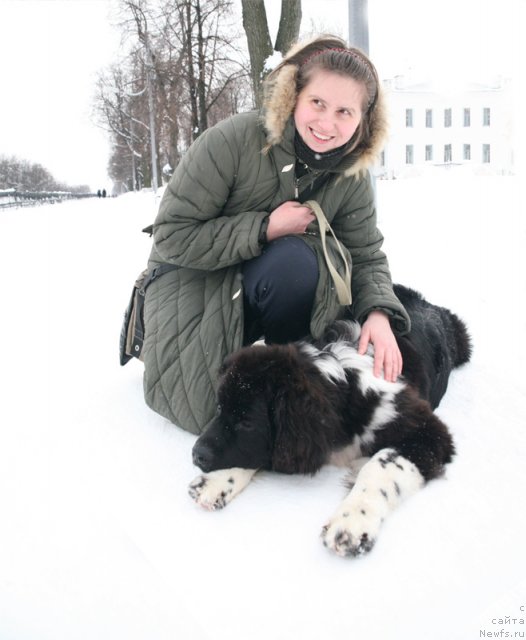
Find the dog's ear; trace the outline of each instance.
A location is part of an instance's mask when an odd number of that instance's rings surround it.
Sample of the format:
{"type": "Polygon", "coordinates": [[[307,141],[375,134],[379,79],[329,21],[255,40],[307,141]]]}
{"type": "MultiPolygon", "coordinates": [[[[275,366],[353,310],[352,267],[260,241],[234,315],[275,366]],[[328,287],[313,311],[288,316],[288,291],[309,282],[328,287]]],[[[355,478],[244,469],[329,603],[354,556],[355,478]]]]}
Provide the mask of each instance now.
{"type": "Polygon", "coordinates": [[[221,364],[218,372],[221,377],[229,370],[234,363],[235,361],[235,354],[230,354],[226,356],[221,364]]]}
{"type": "Polygon", "coordinates": [[[285,473],[295,473],[314,474],[326,463],[330,450],[330,439],[338,419],[323,389],[317,380],[311,380],[307,375],[301,380],[288,382],[275,396],[272,414],[274,430],[274,444],[272,458],[272,469],[285,473]]]}
{"type": "Polygon", "coordinates": [[[266,371],[272,364],[272,362],[261,358],[261,354],[268,351],[268,347],[260,345],[250,345],[252,346],[242,348],[237,351],[227,355],[220,366],[218,373],[222,376],[234,367],[239,368],[242,373],[241,375],[253,374],[256,369],[262,372],[266,371]]]}

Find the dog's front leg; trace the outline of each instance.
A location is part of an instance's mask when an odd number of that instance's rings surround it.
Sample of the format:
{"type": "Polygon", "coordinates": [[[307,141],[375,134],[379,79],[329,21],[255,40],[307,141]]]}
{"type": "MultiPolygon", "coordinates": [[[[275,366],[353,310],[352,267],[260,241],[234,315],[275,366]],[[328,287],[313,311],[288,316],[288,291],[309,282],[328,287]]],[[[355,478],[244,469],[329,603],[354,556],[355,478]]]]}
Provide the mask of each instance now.
{"type": "Polygon", "coordinates": [[[398,506],[402,500],[411,495],[423,486],[425,480],[415,465],[398,453],[395,449],[385,448],[374,455],[361,469],[351,490],[330,521],[323,529],[321,534],[324,545],[340,556],[358,556],[370,551],[374,546],[381,524],[389,512],[398,506]]]}
{"type": "Polygon", "coordinates": [[[211,510],[217,510],[224,507],[248,485],[257,470],[253,469],[233,468],[228,469],[223,469],[203,474],[194,479],[189,486],[189,494],[196,503],[206,509],[211,510]]]}

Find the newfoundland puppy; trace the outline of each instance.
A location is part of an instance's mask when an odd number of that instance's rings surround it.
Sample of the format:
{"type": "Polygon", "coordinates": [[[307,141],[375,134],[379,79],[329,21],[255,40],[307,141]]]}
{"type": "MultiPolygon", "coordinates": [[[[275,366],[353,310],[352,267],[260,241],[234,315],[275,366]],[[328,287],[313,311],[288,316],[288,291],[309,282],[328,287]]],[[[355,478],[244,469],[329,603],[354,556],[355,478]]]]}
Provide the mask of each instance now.
{"type": "Polygon", "coordinates": [[[446,391],[450,371],[470,360],[471,346],[466,327],[458,317],[446,309],[430,304],[419,293],[398,285],[394,290],[412,318],[411,333],[397,339],[404,361],[403,376],[395,383],[373,376],[372,347],[365,356],[357,353],[360,326],[352,321],[338,321],[330,326],[320,341],[267,346],[257,345],[244,348],[226,358],[220,373],[217,418],[197,440],[193,449],[193,462],[204,472],[190,484],[190,496],[200,505],[211,510],[222,508],[247,486],[256,471],[262,469],[288,473],[315,474],[324,464],[336,464],[350,467],[349,492],[321,533],[324,544],[340,556],[358,556],[372,549],[385,516],[405,498],[418,490],[428,481],[441,475],[454,454],[453,440],[447,428],[433,412],[446,391]]]}

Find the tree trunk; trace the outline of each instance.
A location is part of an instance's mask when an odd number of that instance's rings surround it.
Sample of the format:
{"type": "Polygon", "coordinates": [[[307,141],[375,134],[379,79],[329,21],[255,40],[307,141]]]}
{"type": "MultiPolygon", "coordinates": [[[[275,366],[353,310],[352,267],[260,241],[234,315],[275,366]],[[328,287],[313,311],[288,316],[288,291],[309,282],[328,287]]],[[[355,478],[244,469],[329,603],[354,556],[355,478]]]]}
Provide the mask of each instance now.
{"type": "Polygon", "coordinates": [[[273,49],[269,32],[265,6],[263,0],[242,0],[243,26],[246,34],[250,59],[252,84],[256,106],[261,107],[261,99],[260,90],[264,67],[265,60],[272,55],[273,49]]]}
{"type": "Polygon", "coordinates": [[[198,69],[197,90],[199,125],[199,134],[206,130],[208,127],[206,89],[205,66],[204,37],[200,1],[197,0],[195,7],[196,11],[198,34],[197,38],[198,50],[198,69]]]}
{"type": "Polygon", "coordinates": [[[243,26],[246,33],[251,66],[251,74],[255,103],[258,109],[261,105],[261,83],[265,74],[265,61],[273,54],[274,50],[284,54],[294,41],[298,38],[302,15],[301,8],[301,0],[282,0],[280,22],[275,46],[273,48],[269,32],[264,0],[242,0],[243,26]]]}
{"type": "Polygon", "coordinates": [[[278,32],[274,49],[284,55],[298,38],[302,16],[301,0],[282,0],[282,5],[281,14],[278,32]]]}
{"type": "Polygon", "coordinates": [[[191,112],[192,140],[196,139],[200,133],[199,128],[199,124],[196,81],[195,80],[193,47],[192,28],[192,24],[191,3],[187,0],[186,5],[186,11],[184,33],[185,34],[184,41],[187,53],[188,73],[189,94],[190,98],[191,112]]]}

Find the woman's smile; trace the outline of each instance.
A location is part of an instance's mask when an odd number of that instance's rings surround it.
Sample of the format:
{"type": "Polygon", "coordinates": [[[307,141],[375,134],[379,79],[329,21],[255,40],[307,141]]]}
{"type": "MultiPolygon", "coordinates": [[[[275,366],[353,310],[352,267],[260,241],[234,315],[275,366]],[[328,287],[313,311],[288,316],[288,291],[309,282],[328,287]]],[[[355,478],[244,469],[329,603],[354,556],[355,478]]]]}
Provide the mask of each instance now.
{"type": "Polygon", "coordinates": [[[323,134],[309,127],[309,129],[311,133],[316,139],[318,141],[321,143],[331,142],[329,141],[334,137],[324,134],[323,134]]]}

